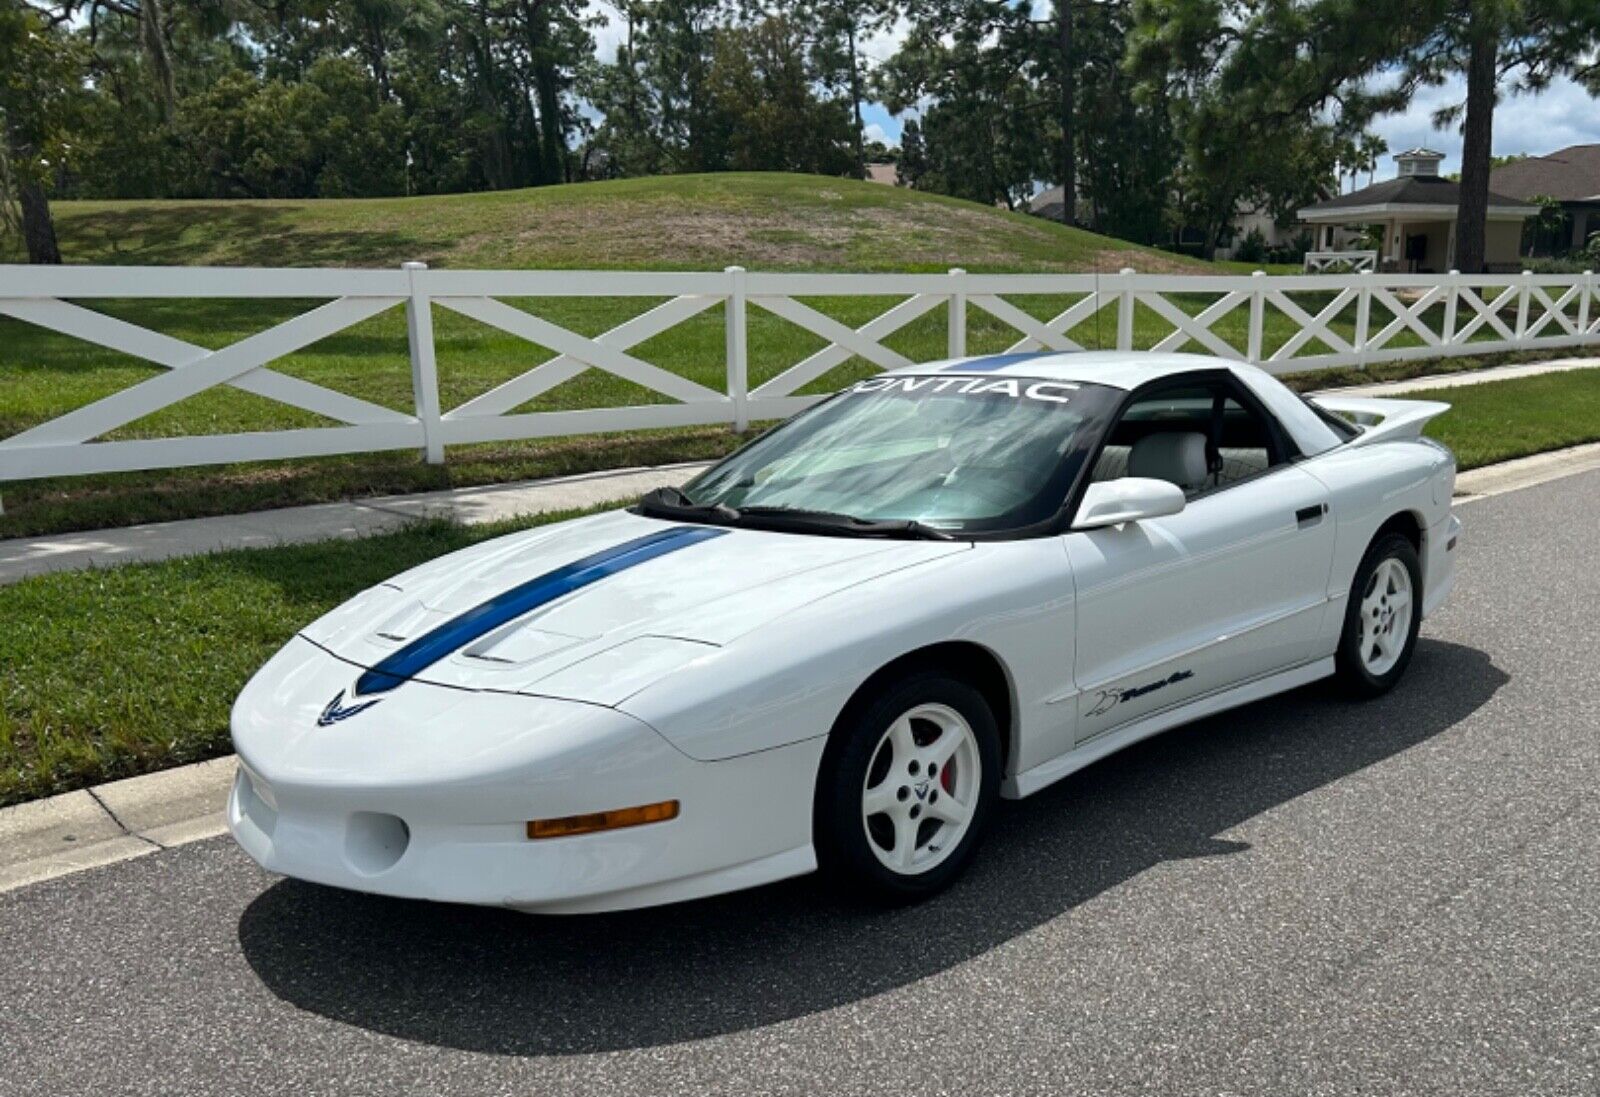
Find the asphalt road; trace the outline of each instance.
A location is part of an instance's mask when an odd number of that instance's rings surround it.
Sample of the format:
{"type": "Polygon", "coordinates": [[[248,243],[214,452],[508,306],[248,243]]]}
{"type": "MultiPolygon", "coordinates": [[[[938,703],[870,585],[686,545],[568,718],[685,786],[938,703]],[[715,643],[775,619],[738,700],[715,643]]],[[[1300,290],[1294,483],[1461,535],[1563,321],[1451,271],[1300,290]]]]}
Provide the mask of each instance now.
{"type": "Polygon", "coordinates": [[[1001,813],[978,868],[948,896],[914,909],[878,913],[823,894],[810,879],[652,912],[561,920],[365,897],[269,877],[220,838],[0,896],[0,1094],[797,1093],[1551,1094],[1600,1093],[1600,669],[1600,472],[1464,505],[1462,576],[1451,605],[1427,626],[1406,682],[1385,700],[1356,706],[1317,686],[1158,737],[1001,813]]]}

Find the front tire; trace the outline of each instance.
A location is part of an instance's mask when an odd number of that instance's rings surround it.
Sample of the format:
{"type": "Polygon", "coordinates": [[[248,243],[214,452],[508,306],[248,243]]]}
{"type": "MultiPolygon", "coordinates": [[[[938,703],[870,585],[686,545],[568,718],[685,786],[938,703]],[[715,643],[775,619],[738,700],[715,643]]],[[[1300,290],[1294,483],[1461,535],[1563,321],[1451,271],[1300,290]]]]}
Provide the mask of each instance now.
{"type": "Polygon", "coordinates": [[[1344,629],[1336,659],[1337,673],[1343,687],[1356,697],[1371,698],[1386,692],[1400,680],[1411,658],[1420,626],[1422,593],[1421,571],[1415,547],[1401,534],[1387,534],[1373,542],[1359,565],[1347,601],[1344,629]]]}
{"type": "Polygon", "coordinates": [[[998,792],[1000,764],[999,735],[992,712],[978,689],[945,673],[931,670],[914,673],[881,689],[841,720],[825,750],[815,801],[814,837],[821,870],[851,890],[881,901],[904,902],[929,896],[952,884],[971,860],[998,792]]]}

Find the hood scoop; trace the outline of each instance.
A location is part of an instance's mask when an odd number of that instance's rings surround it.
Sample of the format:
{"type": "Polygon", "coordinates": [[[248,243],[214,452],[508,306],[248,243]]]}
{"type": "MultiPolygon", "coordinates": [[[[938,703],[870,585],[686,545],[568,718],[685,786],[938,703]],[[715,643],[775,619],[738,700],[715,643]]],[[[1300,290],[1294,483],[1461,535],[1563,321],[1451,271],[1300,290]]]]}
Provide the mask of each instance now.
{"type": "Polygon", "coordinates": [[[442,612],[429,609],[418,600],[410,600],[382,620],[374,631],[374,637],[379,643],[404,644],[426,633],[447,620],[449,616],[442,612]]]}
{"type": "Polygon", "coordinates": [[[498,666],[509,667],[523,666],[593,638],[569,635],[532,627],[524,622],[517,621],[465,648],[460,653],[467,658],[498,666]]]}
{"type": "MultiPolygon", "coordinates": [[[[524,665],[591,638],[533,627],[527,617],[511,622],[460,649],[460,656],[490,664],[510,667],[524,665]]],[[[386,647],[400,647],[424,636],[451,620],[451,614],[427,607],[417,600],[410,600],[380,622],[372,634],[373,642],[386,647]]]]}

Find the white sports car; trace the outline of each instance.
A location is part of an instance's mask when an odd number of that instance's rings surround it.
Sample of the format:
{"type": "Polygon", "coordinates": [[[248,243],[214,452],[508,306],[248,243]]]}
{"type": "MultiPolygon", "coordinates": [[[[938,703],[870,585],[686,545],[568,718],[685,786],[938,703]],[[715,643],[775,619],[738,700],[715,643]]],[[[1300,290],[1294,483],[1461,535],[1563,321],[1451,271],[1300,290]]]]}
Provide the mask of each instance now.
{"type": "Polygon", "coordinates": [[[859,889],[892,899],[922,896],[947,885],[971,859],[996,797],[1022,798],[1130,743],[1173,726],[1331,675],[1366,696],[1389,689],[1406,669],[1421,620],[1450,590],[1459,523],[1452,515],[1453,455],[1419,434],[1443,403],[1299,397],[1261,370],[1214,358],[1132,352],[986,356],[924,365],[867,379],[766,433],[681,488],[656,491],[634,507],[504,536],[421,566],[363,593],[304,629],[250,681],[232,711],[240,771],[228,808],[233,836],[266,869],[326,884],[392,895],[567,912],[635,907],[708,895],[823,869],[859,889]]]}

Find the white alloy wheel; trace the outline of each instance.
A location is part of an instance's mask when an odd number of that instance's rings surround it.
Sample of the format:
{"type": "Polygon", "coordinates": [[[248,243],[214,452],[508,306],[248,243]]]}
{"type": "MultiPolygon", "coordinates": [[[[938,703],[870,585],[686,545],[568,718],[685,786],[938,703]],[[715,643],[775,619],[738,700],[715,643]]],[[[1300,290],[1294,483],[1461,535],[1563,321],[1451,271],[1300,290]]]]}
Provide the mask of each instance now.
{"type": "Polygon", "coordinates": [[[982,762],[976,735],[967,720],[953,708],[941,704],[925,702],[902,714],[885,729],[874,752],[862,787],[861,814],[869,848],[886,868],[899,875],[915,875],[931,870],[949,857],[969,829],[982,787],[982,762]]]}
{"type": "Polygon", "coordinates": [[[1377,564],[1362,596],[1360,616],[1361,638],[1360,656],[1365,669],[1375,677],[1381,677],[1394,667],[1404,652],[1411,629],[1413,611],[1413,588],[1409,571],[1399,559],[1390,556],[1377,564]]]}

